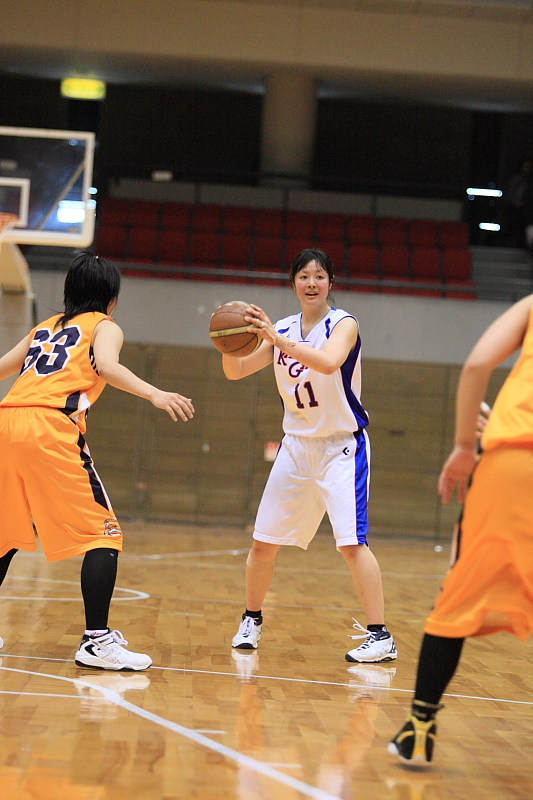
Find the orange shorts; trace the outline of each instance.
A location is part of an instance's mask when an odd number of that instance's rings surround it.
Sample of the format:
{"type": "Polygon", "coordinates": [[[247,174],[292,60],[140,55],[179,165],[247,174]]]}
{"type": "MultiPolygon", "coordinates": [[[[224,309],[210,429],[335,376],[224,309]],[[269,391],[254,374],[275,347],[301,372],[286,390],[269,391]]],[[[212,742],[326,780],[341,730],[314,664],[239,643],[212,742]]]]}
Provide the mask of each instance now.
{"type": "Polygon", "coordinates": [[[91,549],[105,547],[122,551],[122,534],[103,486],[96,472],[86,444],[77,426],[59,410],[42,407],[0,407],[0,557],[13,548],[35,551],[36,543],[32,522],[35,524],[47,561],[54,561],[85,553],[91,549]]]}
{"type": "Polygon", "coordinates": [[[441,592],[426,622],[424,632],[437,636],[456,638],[484,635],[506,630],[524,641],[533,630],[533,448],[502,447],[483,453],[475,469],[465,502],[461,521],[457,531],[457,552],[454,563],[444,581],[441,592]],[[508,623],[489,627],[483,624],[488,611],[496,611],[507,615],[508,623]]]}

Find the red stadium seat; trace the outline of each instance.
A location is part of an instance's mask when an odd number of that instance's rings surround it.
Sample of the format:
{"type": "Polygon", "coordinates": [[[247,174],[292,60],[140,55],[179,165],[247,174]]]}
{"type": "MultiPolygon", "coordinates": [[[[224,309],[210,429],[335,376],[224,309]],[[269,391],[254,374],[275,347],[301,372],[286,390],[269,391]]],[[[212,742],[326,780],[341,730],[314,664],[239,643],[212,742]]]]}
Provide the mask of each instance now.
{"type": "Polygon", "coordinates": [[[346,223],[346,238],[350,244],[359,245],[374,245],[376,236],[376,219],[372,216],[354,216],[349,218],[346,223]]]}
{"type": "Polygon", "coordinates": [[[376,277],[377,272],[378,252],[376,246],[355,244],[348,248],[348,273],[354,277],[376,277]]]}
{"type": "Polygon", "coordinates": [[[466,249],[445,249],[443,252],[443,266],[444,278],[446,282],[451,283],[459,281],[471,281],[472,261],[470,251],[466,249]]]}
{"type": "Polygon", "coordinates": [[[124,259],[125,255],[125,251],[127,230],[124,226],[111,225],[107,226],[101,224],[98,228],[96,240],[97,242],[97,250],[98,254],[106,258],[124,259]]]}
{"type": "Polygon", "coordinates": [[[468,225],[464,222],[446,221],[442,221],[439,226],[439,243],[442,248],[464,248],[468,247],[469,239],[468,225]]]}
{"type": "Polygon", "coordinates": [[[380,260],[381,270],[381,277],[384,279],[391,278],[409,278],[409,256],[407,246],[383,246],[381,249],[381,256],[380,260]]]}
{"type": "Polygon", "coordinates": [[[159,226],[160,208],[159,202],[135,200],[132,204],[129,220],[130,227],[139,226],[145,228],[155,228],[159,226]]]}
{"type": "Polygon", "coordinates": [[[442,280],[441,263],[441,251],[434,247],[416,247],[412,249],[411,258],[411,271],[413,279],[422,279],[428,282],[442,280]]]}
{"type": "Polygon", "coordinates": [[[282,270],[282,247],[283,243],[281,239],[276,237],[255,236],[253,252],[253,264],[256,270],[265,267],[270,267],[280,271],[282,270]]]}
{"type": "Polygon", "coordinates": [[[288,238],[286,244],[286,260],[285,258],[286,267],[289,268],[296,255],[297,255],[305,249],[312,248],[314,244],[305,238],[288,238]]]}
{"type": "Polygon", "coordinates": [[[223,220],[223,225],[225,233],[244,234],[250,232],[252,224],[252,211],[250,208],[240,207],[234,207],[228,206],[224,209],[223,220]]]}
{"type": "Polygon", "coordinates": [[[278,209],[257,209],[255,213],[254,222],[254,230],[256,235],[275,236],[281,236],[283,232],[283,212],[278,209]]]}
{"type": "Polygon", "coordinates": [[[218,233],[213,233],[199,232],[194,230],[192,236],[191,243],[190,260],[191,264],[206,264],[215,265],[219,262],[221,238],[218,233]]]}
{"type": "Polygon", "coordinates": [[[123,198],[117,198],[109,197],[103,199],[98,205],[98,219],[100,224],[108,226],[111,225],[127,225],[131,206],[131,200],[123,198]]]}
{"type": "Polygon", "coordinates": [[[383,245],[405,245],[407,240],[407,223],[405,219],[397,218],[380,218],[378,221],[378,241],[383,245]]]}
{"type": "Polygon", "coordinates": [[[221,229],[222,215],[222,208],[217,205],[197,205],[194,207],[192,224],[194,232],[205,232],[216,233],[221,229]]]}
{"type": "Polygon", "coordinates": [[[409,224],[408,228],[409,232],[409,244],[413,247],[436,247],[437,243],[437,224],[435,220],[412,220],[409,224]]]}
{"type": "Polygon", "coordinates": [[[315,235],[318,240],[342,240],[344,236],[345,217],[341,214],[319,213],[316,218],[316,226],[315,235]]]}
{"type": "Polygon", "coordinates": [[[311,246],[314,238],[315,216],[312,212],[295,211],[289,210],[286,215],[286,236],[289,238],[304,238],[308,240],[307,246],[311,246]]]}
{"type": "Polygon", "coordinates": [[[159,244],[159,258],[160,262],[170,264],[185,264],[187,257],[187,244],[188,234],[184,231],[166,230],[162,230],[160,235],[159,244]]]}
{"type": "Polygon", "coordinates": [[[162,229],[177,230],[187,230],[191,224],[192,210],[192,206],[186,203],[172,203],[168,202],[163,204],[161,220],[162,229]]]}
{"type": "Polygon", "coordinates": [[[249,236],[241,234],[224,234],[222,244],[222,263],[225,265],[240,265],[248,267],[250,260],[250,250],[251,240],[249,236]]]}
{"type": "Polygon", "coordinates": [[[136,227],[130,229],[128,239],[128,249],[127,247],[128,258],[145,262],[154,262],[157,257],[157,243],[159,231],[153,228],[144,228],[136,227]]]}
{"type": "Polygon", "coordinates": [[[343,241],[333,240],[326,240],[319,239],[316,244],[317,248],[326,252],[329,256],[332,262],[335,273],[340,275],[344,274],[345,266],[345,247],[343,241]]]}

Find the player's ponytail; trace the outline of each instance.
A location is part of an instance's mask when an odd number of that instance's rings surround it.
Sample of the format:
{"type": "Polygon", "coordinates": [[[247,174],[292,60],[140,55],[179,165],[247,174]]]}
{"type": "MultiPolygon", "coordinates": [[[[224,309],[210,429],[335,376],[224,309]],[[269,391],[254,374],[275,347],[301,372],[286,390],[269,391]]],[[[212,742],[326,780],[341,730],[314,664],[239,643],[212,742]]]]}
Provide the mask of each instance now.
{"type": "Polygon", "coordinates": [[[73,261],[65,279],[64,290],[64,312],[57,321],[56,326],[62,328],[75,316],[82,313],[93,312],[107,313],[110,304],[118,298],[121,278],[118,269],[108,261],[87,251],[83,251],[77,255],[73,261]]]}

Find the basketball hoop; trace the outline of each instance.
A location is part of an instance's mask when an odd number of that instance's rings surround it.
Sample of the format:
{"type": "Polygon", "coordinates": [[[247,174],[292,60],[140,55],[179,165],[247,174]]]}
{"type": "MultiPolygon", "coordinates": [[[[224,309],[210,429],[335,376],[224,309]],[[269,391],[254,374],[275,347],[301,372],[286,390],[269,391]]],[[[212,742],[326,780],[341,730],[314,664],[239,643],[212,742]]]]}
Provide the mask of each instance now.
{"type": "Polygon", "coordinates": [[[9,229],[10,230],[17,223],[19,218],[16,214],[4,212],[0,212],[0,247],[2,242],[3,238],[9,229]]]}

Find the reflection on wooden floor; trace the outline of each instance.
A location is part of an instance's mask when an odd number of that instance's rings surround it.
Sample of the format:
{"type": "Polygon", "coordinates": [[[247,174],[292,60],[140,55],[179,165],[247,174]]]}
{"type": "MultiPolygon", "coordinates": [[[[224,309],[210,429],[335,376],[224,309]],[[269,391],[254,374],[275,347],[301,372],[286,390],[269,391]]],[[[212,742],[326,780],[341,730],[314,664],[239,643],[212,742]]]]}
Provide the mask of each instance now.
{"type": "Polygon", "coordinates": [[[429,543],[383,540],[373,543],[383,571],[388,610],[387,621],[396,638],[400,658],[392,665],[350,665],[344,661],[352,615],[358,616],[347,571],[330,538],[318,535],[307,554],[292,547],[282,550],[265,613],[264,633],[257,653],[237,653],[229,646],[242,611],[243,569],[250,538],[237,531],[126,524],[126,551],[122,558],[110,625],[122,631],[132,648],[152,655],[155,667],[141,674],[115,674],[78,669],[72,659],[84,624],[78,586],[80,559],[47,565],[42,555],[19,553],[0,592],[0,634],[6,642],[0,654],[0,799],[15,800],[290,800],[307,797],[323,800],[513,800],[533,797],[533,698],[532,647],[503,634],[466,644],[459,675],[453,680],[441,714],[435,764],[429,771],[411,771],[398,766],[386,752],[386,743],[403,722],[410,696],[422,625],[447,566],[447,552],[436,553],[429,543]]]}

